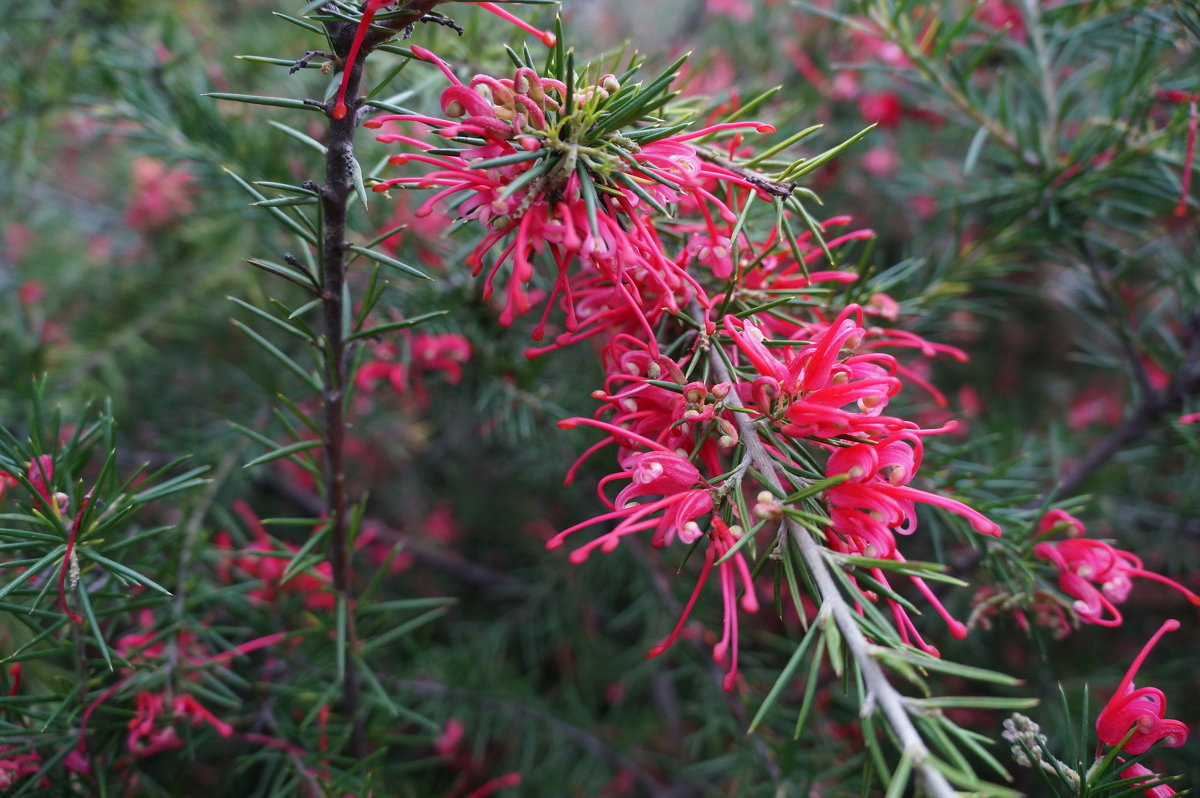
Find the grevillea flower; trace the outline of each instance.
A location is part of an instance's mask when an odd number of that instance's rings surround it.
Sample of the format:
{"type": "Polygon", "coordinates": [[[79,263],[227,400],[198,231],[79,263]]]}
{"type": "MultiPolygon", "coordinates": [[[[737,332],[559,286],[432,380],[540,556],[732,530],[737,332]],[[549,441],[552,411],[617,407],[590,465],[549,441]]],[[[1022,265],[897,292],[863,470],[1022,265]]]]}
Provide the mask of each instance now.
{"type": "Polygon", "coordinates": [[[175,722],[184,721],[195,727],[204,724],[210,725],[223,737],[230,737],[233,733],[232,727],[217,718],[193,697],[187,693],[175,695],[169,702],[165,695],[143,691],[137,695],[135,716],[128,723],[127,749],[134,757],[145,757],[163,751],[181,748],[185,744],[175,728],[175,722]]]}
{"type": "MultiPolygon", "coordinates": [[[[1140,763],[1134,763],[1121,772],[1121,778],[1126,779],[1144,777],[1152,777],[1131,785],[1132,788],[1139,789],[1147,784],[1158,780],[1158,775],[1140,763]]],[[[1143,794],[1149,798],[1169,798],[1178,794],[1169,785],[1159,783],[1143,789],[1143,794]]]]}
{"type": "Polygon", "coordinates": [[[1178,620],[1170,619],[1163,624],[1142,649],[1129,668],[1113,696],[1098,715],[1096,725],[1098,737],[1106,745],[1115,746],[1132,755],[1141,754],[1160,741],[1168,747],[1180,747],[1186,740],[1189,728],[1181,721],[1165,718],[1166,700],[1162,691],[1152,687],[1135,688],[1132,680],[1152,648],[1163,635],[1180,627],[1178,620]]]}
{"type": "Polygon", "coordinates": [[[583,424],[608,430],[618,438],[648,447],[652,451],[628,453],[623,459],[621,472],[612,474],[601,481],[600,490],[611,481],[627,479],[631,482],[618,494],[615,503],[606,501],[613,509],[594,518],[567,528],[550,539],[545,546],[550,549],[558,548],[573,533],[602,522],[620,520],[613,529],[572,552],[569,558],[573,563],[582,563],[596,547],[607,553],[614,551],[623,536],[653,528],[652,544],[660,548],[677,538],[688,545],[698,539],[702,534],[695,520],[711,513],[713,506],[709,488],[702,479],[699,470],[687,459],[656,443],[637,434],[594,419],[572,418],[558,423],[560,427],[567,429],[583,424]],[[638,503],[632,500],[657,495],[657,500],[638,503]]]}
{"type": "Polygon", "coordinates": [[[709,306],[709,296],[685,266],[697,258],[721,275],[730,271],[719,250],[721,236],[714,219],[731,226],[738,217],[713,191],[714,182],[759,191],[735,170],[707,162],[688,141],[715,133],[746,128],[770,133],[774,128],[757,123],[716,124],[687,134],[656,129],[594,132],[614,115],[607,109],[639,100],[639,86],[622,86],[613,75],[602,75],[595,85],[573,87],[521,66],[510,79],[477,74],[466,86],[433,53],[416,46],[412,52],[441,66],[451,83],[440,98],[445,119],[407,114],[381,116],[366,123],[369,128],[398,123],[426,124],[443,137],[468,144],[461,150],[431,152],[427,141],[400,133],[384,133],[379,141],[406,144],[424,152],[392,156],[392,164],[423,163],[434,168],[425,174],[384,180],[373,188],[414,187],[439,189],[416,213],[431,213],[437,203],[454,198],[459,217],[474,219],[491,229],[467,259],[475,275],[484,274],[484,298],[490,298],[502,269],[508,267],[506,298],[498,320],[506,327],[540,301],[544,308],[533,338],[543,339],[553,307],[562,307],[564,331],[555,336],[554,344],[531,355],[597,335],[634,330],[646,334],[665,314],[679,311],[690,300],[709,306]],[[701,214],[707,241],[684,246],[685,258],[671,259],[650,215],[672,206],[701,214]],[[536,254],[554,270],[547,293],[534,288],[536,254]]]}
{"type": "Polygon", "coordinates": [[[559,423],[566,429],[582,424],[609,431],[617,445],[646,447],[649,451],[626,451],[620,458],[622,471],[601,479],[600,490],[611,481],[630,479],[613,502],[606,502],[615,509],[564,530],[546,542],[549,549],[560,547],[568,536],[601,522],[619,521],[615,527],[572,552],[569,559],[576,564],[584,561],[594,548],[611,553],[625,535],[652,529],[651,544],[659,549],[677,540],[688,546],[707,536],[703,565],[690,597],[671,633],[648,653],[651,658],[660,655],[675,643],[716,563],[724,611],[721,636],[713,648],[714,660],[729,665],[722,686],[731,691],[737,676],[738,611],[755,612],[759,606],[749,567],[740,551],[717,565],[743,534],[741,527],[728,525],[714,510],[712,492],[697,467],[684,457],[651,440],[611,424],[593,419],[573,418],[559,423]],[[701,527],[702,522],[710,527],[706,533],[701,527]],[[743,593],[738,597],[739,582],[743,593]]]}
{"type": "MultiPolygon", "coordinates": [[[[976,532],[999,537],[1001,529],[996,523],[959,501],[908,486],[919,467],[922,448],[919,435],[901,433],[876,443],[861,443],[837,449],[830,455],[826,468],[826,477],[846,475],[846,480],[827,489],[823,495],[831,508],[854,511],[857,519],[856,529],[874,525],[878,531],[894,530],[906,534],[916,530],[916,520],[914,508],[916,503],[935,505],[965,518],[976,532]]],[[[894,545],[890,549],[874,552],[873,556],[889,556],[894,545]]]]}
{"type": "Polygon", "coordinates": [[[21,747],[14,745],[1,745],[0,750],[0,789],[6,790],[14,785],[21,779],[27,776],[35,774],[41,769],[42,761],[41,755],[36,750],[27,750],[18,752],[21,747]]]}
{"type": "Polygon", "coordinates": [[[1170,586],[1181,592],[1191,603],[1200,606],[1200,597],[1182,585],[1162,575],[1145,570],[1141,560],[1135,555],[1100,541],[1080,537],[1056,542],[1042,542],[1033,547],[1036,555],[1053,563],[1058,568],[1058,582],[1060,589],[1075,600],[1072,607],[1081,620],[1103,626],[1119,626],[1124,620],[1115,605],[1125,601],[1132,587],[1132,577],[1138,577],[1153,580],[1170,586]]]}
{"type": "MultiPolygon", "coordinates": [[[[318,563],[309,571],[298,573],[283,582],[289,558],[278,556],[294,554],[297,549],[296,545],[275,542],[254,512],[246,503],[239,500],[234,502],[233,508],[249,527],[255,540],[240,550],[241,554],[225,556],[218,568],[224,581],[232,581],[231,565],[253,578],[261,580],[260,586],[248,591],[247,595],[263,602],[273,602],[281,592],[302,594],[304,607],[315,612],[333,610],[335,599],[330,589],[332,571],[329,562],[318,563]]],[[[215,537],[216,548],[227,551],[233,548],[228,533],[222,532],[215,537]]]]}
{"type": "MultiPolygon", "coordinates": [[[[831,519],[826,540],[832,549],[864,556],[903,562],[904,558],[896,548],[894,533],[911,534],[916,528],[915,504],[922,503],[937,506],[963,517],[981,534],[999,536],[1001,528],[985,516],[957,500],[911,487],[909,483],[919,469],[923,447],[920,436],[914,432],[902,432],[875,442],[854,444],[833,450],[826,465],[827,478],[844,477],[822,493],[831,519]]],[[[936,656],[937,650],[922,639],[904,607],[889,598],[888,602],[902,639],[936,656]]],[[[952,635],[960,640],[967,635],[967,626],[953,617],[923,580],[918,577],[909,577],[914,585],[946,623],[952,635]]],[[[872,577],[886,586],[888,581],[882,569],[872,569],[872,577]]]]}
{"type": "Polygon", "coordinates": [[[769,415],[777,412],[787,419],[780,431],[792,437],[833,437],[848,433],[881,434],[911,426],[911,422],[881,414],[889,399],[901,388],[892,356],[872,353],[843,356],[842,349],[855,350],[862,344],[861,309],[852,304],[809,343],[795,342],[795,348],[769,349],[765,346],[766,334],[750,322],[727,317],[723,324],[739,348],[762,375],[754,384],[750,398],[751,404],[769,415]]]}

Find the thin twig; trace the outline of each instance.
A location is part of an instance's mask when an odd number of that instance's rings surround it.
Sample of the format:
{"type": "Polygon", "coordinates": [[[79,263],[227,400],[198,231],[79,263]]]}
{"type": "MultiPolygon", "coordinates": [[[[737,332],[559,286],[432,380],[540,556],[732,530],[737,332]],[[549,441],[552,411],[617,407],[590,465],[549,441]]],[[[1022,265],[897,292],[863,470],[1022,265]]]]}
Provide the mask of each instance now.
{"type": "Polygon", "coordinates": [[[1093,447],[1074,469],[1058,483],[1052,494],[1052,499],[1067,497],[1079,491],[1086,482],[1112,458],[1133,441],[1140,439],[1169,414],[1178,413],[1183,409],[1186,399],[1200,393],[1200,313],[1190,318],[1185,336],[1185,354],[1169,385],[1161,390],[1152,390],[1144,396],[1132,413],[1106,437],[1093,447]]]}
{"type": "Polygon", "coordinates": [[[1085,264],[1094,281],[1105,310],[1111,317],[1123,350],[1137,381],[1142,399],[1151,396],[1153,392],[1142,356],[1126,325],[1127,312],[1121,305],[1119,297],[1113,287],[1114,282],[1107,264],[1103,262],[1092,243],[1085,237],[1081,236],[1077,243],[1085,264]]]}

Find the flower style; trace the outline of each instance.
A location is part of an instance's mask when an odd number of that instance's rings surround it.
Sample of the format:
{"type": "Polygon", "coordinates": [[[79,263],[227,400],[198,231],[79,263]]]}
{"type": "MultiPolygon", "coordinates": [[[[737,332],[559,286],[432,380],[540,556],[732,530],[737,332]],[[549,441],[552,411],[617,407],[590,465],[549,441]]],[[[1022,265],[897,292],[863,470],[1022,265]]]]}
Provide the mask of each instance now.
{"type": "MultiPolygon", "coordinates": [[[[1139,557],[1129,552],[1119,550],[1104,542],[1082,537],[1055,542],[1040,542],[1033,548],[1036,555],[1053,563],[1058,569],[1058,583],[1063,592],[1075,600],[1072,607],[1078,617],[1085,622],[1105,626],[1119,626],[1124,620],[1115,605],[1125,601],[1132,587],[1132,577],[1138,577],[1160,582],[1179,590],[1192,604],[1200,606],[1200,597],[1177,582],[1159,574],[1145,570],[1139,557]]],[[[1072,517],[1071,530],[1082,530],[1082,524],[1072,517]]]]}
{"type": "Polygon", "coordinates": [[[1181,721],[1165,718],[1166,700],[1162,691],[1152,687],[1134,688],[1132,681],[1137,671],[1153,647],[1164,634],[1179,629],[1180,623],[1171,618],[1163,624],[1142,649],[1118,686],[1115,694],[1098,714],[1096,725],[1098,737],[1105,744],[1118,747],[1132,755],[1141,754],[1160,741],[1168,747],[1180,747],[1186,740],[1189,728],[1181,721]]]}

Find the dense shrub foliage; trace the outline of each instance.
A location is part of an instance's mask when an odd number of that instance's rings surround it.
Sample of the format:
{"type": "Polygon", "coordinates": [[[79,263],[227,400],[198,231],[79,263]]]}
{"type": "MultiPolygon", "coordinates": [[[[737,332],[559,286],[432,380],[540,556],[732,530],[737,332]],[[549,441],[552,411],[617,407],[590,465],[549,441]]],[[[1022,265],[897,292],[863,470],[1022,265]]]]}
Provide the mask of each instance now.
{"type": "Polygon", "coordinates": [[[0,392],[0,786],[6,795],[534,796],[1173,795],[1200,780],[1194,741],[1200,592],[1200,211],[1195,192],[1200,16],[1196,3],[912,0],[497,3],[424,0],[58,2],[9,9],[3,28],[0,225],[5,341],[0,392]]]}

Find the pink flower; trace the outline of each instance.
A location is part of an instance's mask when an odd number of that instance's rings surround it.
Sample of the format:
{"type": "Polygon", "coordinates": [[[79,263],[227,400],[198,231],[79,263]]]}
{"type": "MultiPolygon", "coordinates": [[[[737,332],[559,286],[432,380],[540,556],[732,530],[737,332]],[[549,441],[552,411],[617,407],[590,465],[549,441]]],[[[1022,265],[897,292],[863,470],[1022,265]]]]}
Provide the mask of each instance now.
{"type": "Polygon", "coordinates": [[[193,175],[183,170],[169,168],[160,161],[144,156],[135,159],[132,167],[133,195],[125,212],[125,221],[133,229],[149,232],[158,231],[173,225],[194,210],[194,204],[191,199],[193,175]]]}
{"type": "Polygon", "coordinates": [[[1039,536],[1051,533],[1063,528],[1068,538],[1083,537],[1086,533],[1086,529],[1083,523],[1078,519],[1063,510],[1055,508],[1049,511],[1044,515],[1037,527],[1036,532],[1039,536]]]}
{"type": "MultiPolygon", "coordinates": [[[[1158,780],[1158,775],[1140,763],[1133,763],[1121,773],[1121,779],[1126,779],[1149,776],[1153,778],[1132,784],[1131,788],[1140,788],[1147,783],[1158,780]]],[[[1171,787],[1165,784],[1159,784],[1146,788],[1142,793],[1150,798],[1169,798],[1178,794],[1171,787]]]]}
{"type": "MultiPolygon", "coordinates": [[[[262,581],[262,585],[249,591],[246,595],[264,602],[274,602],[280,593],[294,593],[302,595],[304,608],[315,611],[331,610],[336,600],[331,590],[332,572],[329,562],[320,562],[310,570],[296,574],[286,581],[282,581],[291,554],[299,549],[294,544],[278,543],[271,538],[265,527],[245,501],[234,501],[233,508],[249,527],[255,540],[241,549],[241,555],[226,555],[219,566],[223,580],[232,581],[229,565],[233,565],[248,576],[262,581]]],[[[227,533],[221,531],[215,541],[217,549],[232,549],[232,544],[227,533]]]]}
{"type": "Polygon", "coordinates": [[[221,737],[230,737],[233,733],[233,728],[218,719],[189,694],[179,694],[168,704],[165,696],[144,691],[137,695],[137,709],[134,718],[128,724],[127,748],[135,757],[144,757],[167,750],[180,748],[185,744],[173,725],[179,720],[186,720],[194,727],[206,723],[216,729],[221,737]]]}
{"type": "Polygon", "coordinates": [[[1189,728],[1180,721],[1165,718],[1166,700],[1162,691],[1152,687],[1134,688],[1132,680],[1140,666],[1156,643],[1165,633],[1176,630],[1181,626],[1178,621],[1171,619],[1163,624],[1142,649],[1118,686],[1115,694],[1100,712],[1096,724],[1098,737],[1105,744],[1115,746],[1132,755],[1141,754],[1160,741],[1170,747],[1180,747],[1186,740],[1189,728]]]}
{"type": "Polygon", "coordinates": [[[562,310],[562,328],[550,346],[528,351],[531,357],[596,335],[647,330],[694,299],[706,307],[712,302],[686,266],[697,261],[719,276],[733,273],[722,225],[732,226],[739,217],[717,191],[760,191],[737,171],[703,161],[689,141],[715,132],[747,128],[770,133],[774,128],[756,123],[716,124],[691,133],[678,133],[605,153],[601,162],[587,168],[559,138],[562,126],[585,123],[578,115],[622,89],[615,75],[602,75],[594,85],[578,87],[570,99],[564,84],[522,66],[510,79],[478,74],[465,86],[442,61],[425,49],[415,48],[417,56],[437,63],[451,81],[440,98],[445,119],[408,114],[381,116],[365,124],[376,129],[391,123],[415,123],[431,127],[443,138],[470,136],[484,141],[451,154],[429,154],[431,145],[419,138],[395,132],[379,135],[380,142],[405,144],[423,151],[392,156],[393,164],[416,162],[433,167],[428,173],[381,181],[373,190],[384,191],[395,185],[437,189],[416,214],[432,213],[438,203],[455,197],[458,217],[471,218],[491,228],[467,259],[475,275],[484,275],[484,298],[488,300],[508,272],[499,322],[505,327],[540,303],[543,312],[532,337],[543,340],[555,306],[562,310]],[[676,232],[690,235],[683,256],[675,260],[667,256],[660,229],[650,218],[661,209],[673,207],[681,213],[699,213],[705,222],[683,226],[676,232]],[[550,269],[547,292],[532,288],[538,256],[550,269]]]}
{"type": "Polygon", "coordinates": [[[1146,578],[1166,584],[1180,591],[1193,604],[1200,605],[1200,597],[1182,585],[1166,577],[1143,569],[1141,560],[1131,553],[1119,550],[1104,542],[1080,537],[1054,543],[1046,542],[1039,543],[1033,548],[1036,555],[1052,562],[1059,569],[1058,584],[1065,593],[1076,600],[1072,606],[1078,616],[1085,622],[1106,626],[1119,626],[1123,620],[1115,605],[1124,602],[1132,587],[1131,577],[1146,578]]]}
{"type": "Polygon", "coordinates": [[[654,530],[651,541],[656,548],[667,545],[677,537],[686,545],[702,536],[695,520],[710,513],[713,507],[710,492],[696,467],[685,458],[652,441],[607,423],[591,419],[575,418],[559,422],[559,426],[570,429],[580,423],[608,430],[619,438],[626,437],[650,447],[653,451],[629,453],[623,460],[621,472],[612,474],[602,480],[600,488],[614,480],[629,479],[630,483],[617,496],[612,510],[561,531],[546,543],[548,549],[559,548],[571,534],[604,521],[620,520],[614,528],[572,552],[569,558],[572,563],[582,563],[596,547],[607,553],[615,550],[622,536],[650,529],[654,530]],[[631,500],[649,496],[660,497],[640,504],[631,500]]]}
{"type": "Polygon", "coordinates": [[[24,261],[30,248],[36,240],[36,236],[30,227],[16,221],[10,221],[4,229],[3,245],[8,259],[14,264],[19,265],[24,261]]]}
{"type": "Polygon", "coordinates": [[[754,12],[753,5],[747,0],[705,0],[705,13],[712,15],[723,15],[739,22],[746,23],[752,20],[754,12]]]}
{"type": "MultiPolygon", "coordinates": [[[[340,85],[335,106],[331,114],[333,118],[339,120],[345,118],[348,112],[345,97],[350,75],[362,43],[376,13],[396,0],[367,0],[349,51],[343,65],[343,78],[340,85]]],[[[520,28],[536,36],[548,47],[553,47],[556,41],[555,34],[534,28],[493,3],[487,2],[479,2],[475,4],[501,17],[520,28]]]]}
{"type": "Polygon", "coordinates": [[[0,789],[6,790],[16,784],[20,779],[37,773],[41,769],[42,756],[33,750],[27,750],[21,753],[12,753],[19,747],[14,745],[2,745],[0,749],[0,789]]]}
{"type": "Polygon", "coordinates": [[[982,24],[998,31],[1006,30],[1011,38],[1022,43],[1026,41],[1027,35],[1023,15],[1018,5],[1010,3],[1005,0],[984,0],[977,8],[975,14],[976,19],[982,24]]]}
{"type": "Polygon", "coordinates": [[[864,121],[877,124],[881,127],[893,127],[899,124],[903,110],[899,100],[892,92],[879,92],[864,94],[857,101],[858,109],[864,121]]]}

